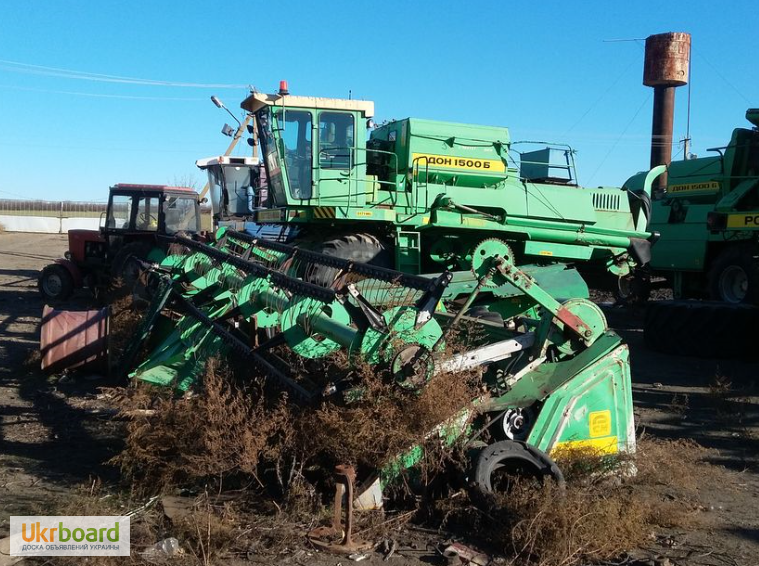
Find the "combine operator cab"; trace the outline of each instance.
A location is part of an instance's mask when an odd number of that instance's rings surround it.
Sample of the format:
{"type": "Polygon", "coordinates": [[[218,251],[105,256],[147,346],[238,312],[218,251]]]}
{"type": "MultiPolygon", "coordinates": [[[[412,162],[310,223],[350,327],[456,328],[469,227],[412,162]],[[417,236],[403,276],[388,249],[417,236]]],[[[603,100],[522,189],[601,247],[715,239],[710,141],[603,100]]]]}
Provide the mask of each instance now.
{"type": "Polygon", "coordinates": [[[111,187],[107,209],[99,230],[72,229],[68,232],[69,248],[64,257],[44,268],[39,279],[39,290],[48,302],[66,301],[77,287],[87,286],[96,293],[109,287],[117,280],[130,287],[137,281],[140,265],[131,258],[160,260],[165,256],[164,245],[158,236],[181,233],[192,234],[200,232],[200,212],[198,195],[192,188],[158,185],[118,184],[111,187]]]}

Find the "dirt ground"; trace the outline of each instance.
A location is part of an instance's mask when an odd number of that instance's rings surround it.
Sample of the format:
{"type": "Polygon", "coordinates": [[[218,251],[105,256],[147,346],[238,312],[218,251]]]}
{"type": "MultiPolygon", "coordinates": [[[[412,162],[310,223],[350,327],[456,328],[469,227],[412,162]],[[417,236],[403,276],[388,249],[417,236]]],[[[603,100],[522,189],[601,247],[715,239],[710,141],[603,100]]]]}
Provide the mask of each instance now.
{"type": "MultiPolygon", "coordinates": [[[[38,347],[40,314],[44,305],[36,289],[38,270],[66,250],[65,236],[0,233],[0,538],[8,535],[10,515],[43,514],[56,498],[97,479],[108,485],[118,481],[118,471],[103,463],[121,450],[120,425],[113,421],[113,412],[97,388],[108,384],[104,381],[49,381],[30,370],[26,361],[38,347]]],[[[725,482],[700,494],[703,519],[695,529],[656,533],[646,554],[652,559],[634,564],[667,564],[653,556],[669,556],[671,564],[756,566],[759,562],[759,404],[756,363],[672,357],[653,352],[644,347],[642,331],[643,309],[604,306],[611,325],[628,341],[632,352],[633,393],[639,434],[665,438],[689,438],[713,450],[709,460],[725,469],[725,482]]],[[[445,564],[435,549],[446,537],[441,534],[416,530],[399,539],[398,557],[388,562],[397,565],[445,564]]],[[[328,555],[317,556],[296,549],[275,563],[346,565],[352,560],[328,555]]],[[[378,555],[368,558],[363,564],[381,564],[383,559],[378,555]]],[[[0,554],[0,566],[8,559],[0,554]]]]}

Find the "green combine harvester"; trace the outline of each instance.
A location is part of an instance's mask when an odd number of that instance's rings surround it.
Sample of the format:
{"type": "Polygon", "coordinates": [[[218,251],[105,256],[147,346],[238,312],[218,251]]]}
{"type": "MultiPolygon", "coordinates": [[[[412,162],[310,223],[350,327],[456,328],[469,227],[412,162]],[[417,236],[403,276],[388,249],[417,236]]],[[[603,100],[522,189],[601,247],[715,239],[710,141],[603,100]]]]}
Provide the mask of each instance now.
{"type": "Polygon", "coordinates": [[[644,194],[654,179],[667,172],[666,185],[654,192],[648,229],[660,234],[648,265],[638,268],[630,278],[630,294],[637,300],[646,300],[652,287],[665,285],[673,290],[674,301],[655,301],[648,304],[644,329],[646,342],[651,348],[670,354],[704,357],[754,357],[759,332],[759,222],[759,109],[749,109],[745,116],[754,128],[735,128],[727,146],[714,148],[716,155],[681,160],[632,176],[623,186],[634,194],[644,194]]]}
{"type": "Polygon", "coordinates": [[[597,285],[612,283],[648,261],[653,236],[646,229],[646,196],[614,188],[586,189],[576,185],[573,151],[565,145],[519,153],[520,142],[512,143],[507,128],[470,125],[410,118],[373,126],[373,102],[293,96],[281,89],[280,94],[254,93],[241,104],[254,118],[263,165],[246,164],[238,157],[233,164],[200,166],[209,170],[212,201],[217,220],[228,219],[228,211],[281,232],[281,240],[337,257],[366,262],[412,274],[469,269],[474,249],[490,235],[508,243],[518,264],[574,263],[597,285]],[[268,197],[262,207],[252,210],[245,205],[260,188],[251,186],[257,178],[267,178],[268,197]],[[371,129],[368,141],[362,132],[365,123],[371,129]],[[247,168],[254,174],[239,174],[247,168]]]}
{"type": "Polygon", "coordinates": [[[634,192],[643,191],[646,181],[667,171],[666,189],[654,194],[649,229],[662,234],[647,268],[654,274],[665,277],[676,298],[704,298],[727,303],[759,305],[759,269],[757,239],[759,229],[759,109],[748,109],[746,119],[755,127],[735,129],[727,146],[712,149],[716,154],[712,156],[674,161],[666,168],[658,167],[647,173],[639,173],[626,181],[624,187],[634,192]]]}
{"type": "MultiPolygon", "coordinates": [[[[635,442],[628,347],[609,328],[600,308],[588,300],[588,285],[574,266],[622,278],[647,261],[654,235],[646,231],[646,198],[652,178],[636,194],[614,188],[584,189],[575,185],[571,150],[562,150],[563,165],[555,165],[556,148],[521,154],[521,169],[516,166],[507,129],[411,119],[394,121],[373,129],[366,142],[357,129],[374,114],[371,102],[280,95],[252,94],[242,105],[255,117],[265,176],[255,161],[207,160],[215,218],[225,224],[210,243],[179,236],[167,236],[176,252],[150,268],[161,281],[139,336],[124,359],[132,378],[183,392],[199,385],[209,357],[235,356],[248,361],[298,403],[351,403],[361,399],[361,383],[329,382],[294,371],[282,348],[305,360],[327,360],[341,352],[349,364],[368,366],[412,395],[441,374],[481,371],[488,388],[475,402],[476,411],[464,411],[454,422],[440,423],[437,432],[446,437],[465,435],[474,451],[473,481],[485,491],[494,490],[495,476],[505,469],[561,479],[561,472],[551,457],[565,449],[586,448],[605,455],[634,451],[635,442]],[[267,178],[268,201],[263,208],[243,214],[267,226],[266,238],[232,229],[224,210],[244,210],[251,200],[253,180],[267,178]],[[156,345],[142,362],[135,355],[148,338],[156,345]],[[450,341],[455,334],[469,337],[463,344],[450,341]]],[[[380,505],[382,487],[421,458],[419,446],[366,477],[357,499],[364,508],[380,505]]]]}

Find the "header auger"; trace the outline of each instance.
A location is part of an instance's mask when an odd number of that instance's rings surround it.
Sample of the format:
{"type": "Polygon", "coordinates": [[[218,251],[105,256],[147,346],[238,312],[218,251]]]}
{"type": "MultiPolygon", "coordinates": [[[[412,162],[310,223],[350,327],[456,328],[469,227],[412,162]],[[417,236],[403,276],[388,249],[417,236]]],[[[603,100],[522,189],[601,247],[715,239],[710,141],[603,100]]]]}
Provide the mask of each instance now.
{"type": "Polygon", "coordinates": [[[162,348],[133,374],[141,379],[165,385],[176,382],[184,389],[197,377],[196,349],[211,341],[239,351],[249,349],[248,355],[271,373],[273,365],[265,360],[269,348],[284,343],[301,358],[323,358],[339,350],[373,365],[386,366],[403,387],[415,386],[405,376],[422,372],[426,380],[441,368],[464,368],[490,364],[536,344],[535,336],[541,336],[544,351],[550,335],[558,356],[575,353],[573,344],[590,345],[608,328],[599,308],[584,299],[573,299],[561,304],[535,283],[537,279],[516,267],[509,246],[498,239],[486,239],[476,248],[472,265],[472,289],[465,294],[451,284],[455,274],[447,271],[435,277],[418,276],[326,255],[222,229],[214,246],[177,235],[171,240],[188,253],[168,256],[158,269],[173,280],[163,293],[172,293],[183,316],[162,348]],[[489,356],[482,358],[480,348],[461,356],[444,358],[445,337],[460,321],[478,322],[474,302],[496,291],[521,297],[525,315],[540,310],[551,314],[524,324],[534,329],[519,336],[506,336],[506,326],[488,325],[488,331],[500,339],[486,346],[489,356]],[[254,347],[257,337],[245,332],[245,328],[264,329],[272,338],[254,347]],[[456,312],[448,312],[443,303],[459,303],[456,312]],[[175,348],[183,363],[170,354],[175,348]]]}

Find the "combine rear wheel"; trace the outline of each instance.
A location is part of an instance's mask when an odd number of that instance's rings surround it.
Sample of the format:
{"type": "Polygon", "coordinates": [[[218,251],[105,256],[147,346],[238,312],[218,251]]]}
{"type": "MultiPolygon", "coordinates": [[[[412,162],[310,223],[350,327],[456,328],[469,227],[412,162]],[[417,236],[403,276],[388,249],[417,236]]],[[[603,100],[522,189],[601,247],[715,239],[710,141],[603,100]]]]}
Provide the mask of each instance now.
{"type": "MultiPolygon", "coordinates": [[[[356,233],[340,236],[315,245],[308,242],[303,242],[305,247],[329,256],[382,267],[393,268],[391,250],[378,238],[372,234],[362,233],[356,233]]],[[[309,266],[307,273],[303,275],[306,281],[326,287],[332,286],[339,272],[337,268],[320,265],[309,266]]]]}
{"type": "Polygon", "coordinates": [[[658,301],[649,303],[647,307],[644,328],[644,337],[646,345],[653,350],[668,354],[709,358],[745,358],[756,357],[756,345],[759,339],[759,308],[748,305],[732,305],[716,302],[686,301],[658,301]]]}
{"type": "Polygon", "coordinates": [[[719,300],[732,304],[739,304],[743,303],[759,305],[759,262],[756,257],[757,253],[755,247],[751,245],[737,245],[725,249],[714,262],[710,271],[709,278],[710,297],[714,300],[719,300]]]}

